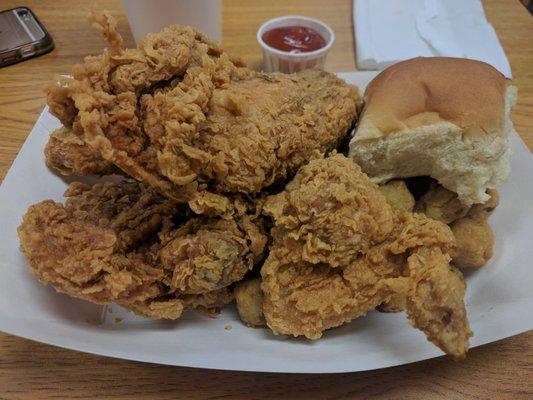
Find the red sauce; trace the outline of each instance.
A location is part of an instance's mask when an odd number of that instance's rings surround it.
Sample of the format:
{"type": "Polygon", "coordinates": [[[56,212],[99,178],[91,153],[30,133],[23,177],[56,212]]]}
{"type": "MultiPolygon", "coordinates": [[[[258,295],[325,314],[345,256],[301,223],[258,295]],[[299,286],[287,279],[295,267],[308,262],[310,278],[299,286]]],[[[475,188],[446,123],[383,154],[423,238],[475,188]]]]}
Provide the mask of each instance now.
{"type": "Polygon", "coordinates": [[[263,41],[268,45],[276,49],[283,51],[296,53],[303,52],[311,52],[320,49],[326,45],[326,41],[321,35],[311,28],[300,26],[289,26],[283,27],[275,28],[264,33],[262,37],[263,41]]]}

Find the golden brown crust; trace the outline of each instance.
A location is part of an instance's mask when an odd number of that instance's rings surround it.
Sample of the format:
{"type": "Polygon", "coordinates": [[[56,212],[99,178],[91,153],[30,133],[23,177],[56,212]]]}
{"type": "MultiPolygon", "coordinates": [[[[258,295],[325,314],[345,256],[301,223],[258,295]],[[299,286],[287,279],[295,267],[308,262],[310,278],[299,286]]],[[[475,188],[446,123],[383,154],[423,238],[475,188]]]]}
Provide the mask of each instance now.
{"type": "Polygon", "coordinates": [[[488,215],[499,205],[499,196],[497,191],[493,189],[486,190],[490,198],[487,202],[469,207],[462,204],[458,199],[456,194],[433,182],[428,191],[416,202],[415,211],[423,213],[428,217],[442,222],[449,225],[456,239],[457,247],[451,252],[454,264],[460,268],[479,268],[485,265],[493,256],[494,235],[488,221],[488,215]]]}
{"type": "Polygon", "coordinates": [[[258,278],[246,279],[237,283],[234,292],[236,304],[240,319],[248,326],[253,327],[266,326],[266,323],[263,312],[263,294],[261,288],[261,279],[257,277],[258,278]]]}
{"type": "Polygon", "coordinates": [[[89,175],[95,175],[99,176],[115,174],[119,174],[120,170],[111,163],[103,159],[99,153],[86,144],[80,136],[74,134],[72,130],[63,127],[51,133],[50,138],[44,150],[46,163],[48,167],[58,172],[63,175],[72,175],[72,174],[84,176],[89,175]]]}
{"type": "Polygon", "coordinates": [[[379,189],[381,193],[386,199],[389,205],[397,212],[412,211],[415,205],[415,201],[414,197],[409,190],[404,180],[392,180],[388,182],[379,186],[379,189]]]}
{"type": "Polygon", "coordinates": [[[421,212],[430,218],[449,224],[456,220],[465,216],[470,208],[459,201],[457,194],[446,189],[440,185],[433,182],[429,189],[417,202],[415,208],[415,212],[421,212]]]}
{"type": "Polygon", "coordinates": [[[253,223],[255,230],[251,235],[242,229],[238,221],[215,218],[196,218],[189,221],[166,238],[166,244],[160,253],[161,264],[173,273],[167,284],[183,293],[192,294],[198,294],[218,290],[242,279],[258,260],[264,250],[266,238],[253,223]]]}
{"type": "Polygon", "coordinates": [[[466,216],[453,222],[450,226],[456,239],[457,247],[453,254],[453,260],[456,265],[461,268],[479,268],[485,265],[493,256],[494,236],[493,232],[487,220],[488,214],[495,206],[494,202],[489,201],[486,205],[477,205],[471,208],[466,216]]]}
{"type": "Polygon", "coordinates": [[[351,126],[357,115],[360,100],[357,90],[332,74],[317,70],[310,70],[291,75],[258,73],[242,66],[241,62],[230,57],[219,47],[193,28],[174,25],[148,36],[134,49],[120,49],[120,41],[108,14],[93,17],[96,25],[111,43],[112,50],[106,50],[99,56],[86,58],[84,64],[75,66],[73,72],[74,79],[62,79],[55,85],[47,86],[50,109],[68,127],[76,127],[86,143],[105,159],[120,168],[126,174],[149,185],[168,197],[181,202],[193,201],[198,194],[207,191],[218,193],[257,193],[274,182],[284,179],[307,161],[313,151],[327,152],[333,149],[351,126]]]}
{"type": "Polygon", "coordinates": [[[269,198],[264,205],[264,211],[274,219],[273,240],[269,254],[261,270],[264,298],[263,309],[268,326],[276,333],[303,335],[311,339],[318,339],[324,330],[337,326],[363,315],[380,304],[389,302],[394,295],[404,296],[411,321],[426,334],[431,341],[453,356],[460,357],[466,353],[470,332],[463,300],[465,286],[462,276],[450,267],[448,253],[454,244],[454,238],[448,226],[421,215],[407,212],[398,215],[388,204],[377,188],[356,164],[339,154],[326,159],[313,161],[301,168],[292,182],[288,184],[284,192],[269,198]]]}
{"type": "Polygon", "coordinates": [[[232,300],[232,293],[227,288],[232,282],[240,280],[262,253],[266,240],[261,230],[248,214],[236,215],[234,219],[212,219],[201,217],[191,219],[182,228],[178,227],[187,214],[183,207],[136,182],[125,181],[114,183],[109,182],[92,186],[74,182],[66,192],[67,200],[64,205],[48,200],[29,207],[18,230],[22,250],[28,259],[29,268],[41,282],[52,285],[58,291],[99,304],[115,302],[141,315],[157,318],[174,319],[179,317],[184,309],[200,307],[206,309],[219,307],[232,300]],[[212,246],[217,246],[216,253],[212,253],[212,246]],[[175,277],[186,276],[181,280],[175,277]],[[175,251],[178,246],[182,251],[175,251]]]}
{"type": "Polygon", "coordinates": [[[403,293],[394,293],[389,300],[382,303],[376,307],[377,311],[388,313],[392,313],[399,312],[405,310],[406,306],[407,298],[403,293]]]}
{"type": "Polygon", "coordinates": [[[468,349],[468,340],[472,333],[469,327],[464,302],[464,297],[466,290],[466,285],[460,271],[450,265],[450,256],[437,247],[430,248],[424,247],[419,249],[408,258],[408,264],[411,275],[415,281],[414,291],[407,298],[407,315],[412,325],[423,331],[429,340],[455,358],[464,358],[468,349]]]}
{"type": "Polygon", "coordinates": [[[455,58],[435,57],[426,58],[420,57],[397,63],[381,72],[367,87],[364,96],[365,107],[361,118],[359,131],[364,132],[366,126],[372,125],[384,137],[392,133],[407,131],[416,127],[435,124],[444,121],[452,123],[462,129],[463,136],[472,139],[483,139],[502,132],[504,128],[504,107],[506,90],[509,82],[503,75],[490,65],[479,61],[455,58]]]}

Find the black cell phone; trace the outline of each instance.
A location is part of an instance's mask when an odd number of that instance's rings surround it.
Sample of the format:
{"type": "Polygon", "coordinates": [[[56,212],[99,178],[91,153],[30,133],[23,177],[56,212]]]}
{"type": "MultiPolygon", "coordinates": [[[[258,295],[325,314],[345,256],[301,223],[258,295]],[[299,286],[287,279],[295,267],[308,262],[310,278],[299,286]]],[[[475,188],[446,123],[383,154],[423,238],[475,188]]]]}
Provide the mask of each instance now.
{"type": "Polygon", "coordinates": [[[15,63],[50,52],[55,47],[52,38],[45,28],[30,9],[26,7],[18,7],[16,8],[0,12],[0,67],[6,66],[15,63]]]}

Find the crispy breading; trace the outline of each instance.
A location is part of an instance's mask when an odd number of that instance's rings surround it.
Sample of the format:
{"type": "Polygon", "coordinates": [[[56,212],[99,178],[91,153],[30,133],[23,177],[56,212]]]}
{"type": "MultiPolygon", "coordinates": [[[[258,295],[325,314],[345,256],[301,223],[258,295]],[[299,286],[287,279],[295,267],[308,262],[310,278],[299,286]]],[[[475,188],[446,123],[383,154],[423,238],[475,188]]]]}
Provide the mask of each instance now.
{"type": "Polygon", "coordinates": [[[311,339],[319,338],[324,330],[337,326],[363,315],[396,294],[406,295],[409,318],[414,325],[425,332],[429,339],[446,352],[456,357],[463,357],[468,348],[468,339],[471,335],[463,301],[465,286],[461,275],[449,265],[449,251],[454,245],[453,235],[448,227],[421,214],[403,213],[397,214],[387,203],[384,197],[357,165],[341,155],[335,155],[326,159],[312,161],[301,169],[282,193],[269,197],[264,206],[264,211],[274,219],[273,241],[268,258],[262,268],[264,303],[263,308],[268,326],[276,333],[303,335],[311,339]],[[453,301],[446,294],[447,289],[454,294],[453,301]],[[423,308],[431,296],[430,309],[423,308]],[[427,259],[429,254],[435,255],[435,261],[427,259]]]}
{"type": "Polygon", "coordinates": [[[45,160],[48,167],[64,175],[95,175],[99,176],[115,174],[119,174],[120,170],[111,163],[103,159],[99,153],[86,144],[82,138],[76,135],[69,129],[63,127],[51,133],[50,138],[45,148],[45,160]]]}
{"type": "Polygon", "coordinates": [[[261,288],[261,280],[260,276],[255,278],[247,279],[237,282],[234,292],[238,314],[240,318],[246,325],[251,327],[266,326],[266,322],[263,312],[263,294],[261,288]]]}
{"type": "Polygon", "coordinates": [[[244,224],[238,224],[235,220],[195,218],[173,232],[166,239],[167,243],[160,253],[160,259],[163,266],[168,269],[173,271],[171,278],[167,283],[170,287],[175,288],[182,293],[197,294],[219,289],[239,280],[251,269],[262,253],[266,243],[266,238],[255,224],[249,224],[249,230],[242,229],[244,224]]]}
{"type": "Polygon", "coordinates": [[[379,189],[381,193],[386,199],[393,209],[398,212],[412,211],[416,201],[403,180],[391,180],[386,183],[379,186],[379,189]]]}
{"type": "Polygon", "coordinates": [[[454,267],[450,267],[451,258],[438,247],[419,247],[408,259],[408,269],[416,284],[407,298],[406,307],[408,318],[412,325],[423,331],[429,340],[454,357],[464,357],[469,348],[468,340],[472,333],[469,328],[464,301],[466,286],[464,279],[460,271],[454,267]]]}
{"type": "Polygon", "coordinates": [[[312,152],[327,152],[334,148],[354,122],[360,102],[357,90],[332,74],[317,70],[310,70],[291,75],[259,73],[246,68],[199,32],[190,27],[170,26],[159,33],[149,34],[136,49],[122,49],[109,15],[98,15],[94,20],[108,38],[112,38],[113,49],[95,57],[86,57],[84,64],[74,67],[72,79],[62,78],[47,87],[50,110],[105,159],[120,168],[125,174],[143,182],[169,197],[181,202],[195,201],[198,194],[207,190],[216,193],[227,192],[254,193],[294,173],[298,167],[307,162],[312,152]]]}
{"type": "Polygon", "coordinates": [[[115,302],[139,314],[155,318],[177,319],[185,308],[198,307],[209,309],[222,306],[233,299],[227,286],[242,278],[260,256],[267,239],[247,214],[235,215],[235,219],[209,219],[205,217],[193,217],[180,227],[189,216],[183,207],[136,182],[123,181],[116,183],[109,182],[92,186],[75,183],[66,191],[67,201],[64,205],[48,200],[30,207],[18,229],[21,247],[27,258],[30,269],[43,283],[52,285],[58,291],[97,303],[115,302]],[[218,235],[222,256],[217,258],[205,244],[213,237],[218,235]],[[174,250],[183,240],[187,249],[174,258],[174,250]],[[229,225],[233,228],[221,234],[221,228],[229,225]],[[184,283],[175,277],[188,276],[184,283]],[[212,258],[209,264],[203,263],[206,258],[212,258]],[[237,250],[224,252],[233,246],[237,250]]]}
{"type": "Polygon", "coordinates": [[[488,215],[499,205],[499,196],[496,190],[488,188],[487,193],[490,197],[488,201],[482,204],[476,204],[470,207],[462,205],[455,194],[437,184],[433,183],[429,191],[418,200],[415,210],[423,212],[429,217],[449,224],[456,239],[457,246],[452,253],[453,263],[461,268],[479,268],[485,265],[493,255],[494,235],[488,221],[488,215]]]}
{"type": "MultiPolygon", "coordinates": [[[[488,214],[481,205],[475,205],[466,216],[455,221],[450,226],[458,244],[456,250],[452,253],[454,263],[461,268],[479,268],[483,266],[492,258],[494,242],[494,234],[487,220],[488,214]]],[[[489,202],[488,207],[492,210],[494,206],[493,202],[489,202]]]]}
{"type": "Polygon", "coordinates": [[[458,198],[457,194],[434,182],[430,187],[430,188],[418,201],[415,207],[415,211],[424,213],[430,218],[449,224],[456,220],[465,216],[470,208],[471,207],[463,204],[458,198]]]}

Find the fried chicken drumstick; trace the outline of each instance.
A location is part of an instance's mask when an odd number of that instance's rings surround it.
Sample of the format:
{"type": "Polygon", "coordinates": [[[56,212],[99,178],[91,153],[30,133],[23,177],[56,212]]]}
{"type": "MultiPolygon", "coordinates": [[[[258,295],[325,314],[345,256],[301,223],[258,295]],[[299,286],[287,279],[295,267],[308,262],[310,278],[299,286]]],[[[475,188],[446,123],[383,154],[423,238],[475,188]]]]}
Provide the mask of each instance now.
{"type": "Polygon", "coordinates": [[[52,285],[58,291],[99,304],[115,302],[138,314],[154,318],[176,319],[187,308],[199,308],[209,309],[223,306],[233,299],[227,286],[241,279],[259,258],[266,243],[266,238],[253,221],[253,217],[243,213],[232,218],[192,217],[185,222],[187,210],[136,182],[123,181],[118,183],[106,183],[90,186],[74,182],[66,192],[67,200],[64,206],[49,200],[30,207],[18,231],[22,250],[27,257],[30,269],[43,283],[52,285]]]}
{"type": "Polygon", "coordinates": [[[325,159],[315,160],[300,169],[295,178],[281,193],[270,197],[265,203],[264,211],[274,219],[273,240],[269,255],[262,268],[264,301],[263,306],[267,324],[274,332],[318,339],[324,330],[337,326],[363,315],[396,294],[406,295],[407,317],[413,325],[423,331],[429,339],[447,353],[457,357],[464,356],[468,348],[468,339],[471,335],[463,300],[466,287],[461,273],[451,266],[448,253],[454,244],[453,234],[445,224],[427,218],[421,214],[397,213],[388,205],[384,197],[357,165],[341,155],[335,155],[325,159]]]}
{"type": "Polygon", "coordinates": [[[112,48],[95,57],[86,57],[84,64],[74,67],[72,79],[62,78],[47,88],[49,109],[70,129],[101,156],[127,174],[179,202],[188,202],[204,191],[219,193],[255,193],[295,172],[315,151],[324,152],[332,150],[351,127],[356,117],[360,99],[357,90],[332,74],[317,70],[310,70],[291,75],[276,73],[268,74],[252,71],[226,53],[202,34],[191,27],[169,26],[159,33],[148,35],[136,49],[121,49],[122,40],[115,30],[115,23],[107,13],[92,16],[94,24],[103,32],[112,48]]]}

